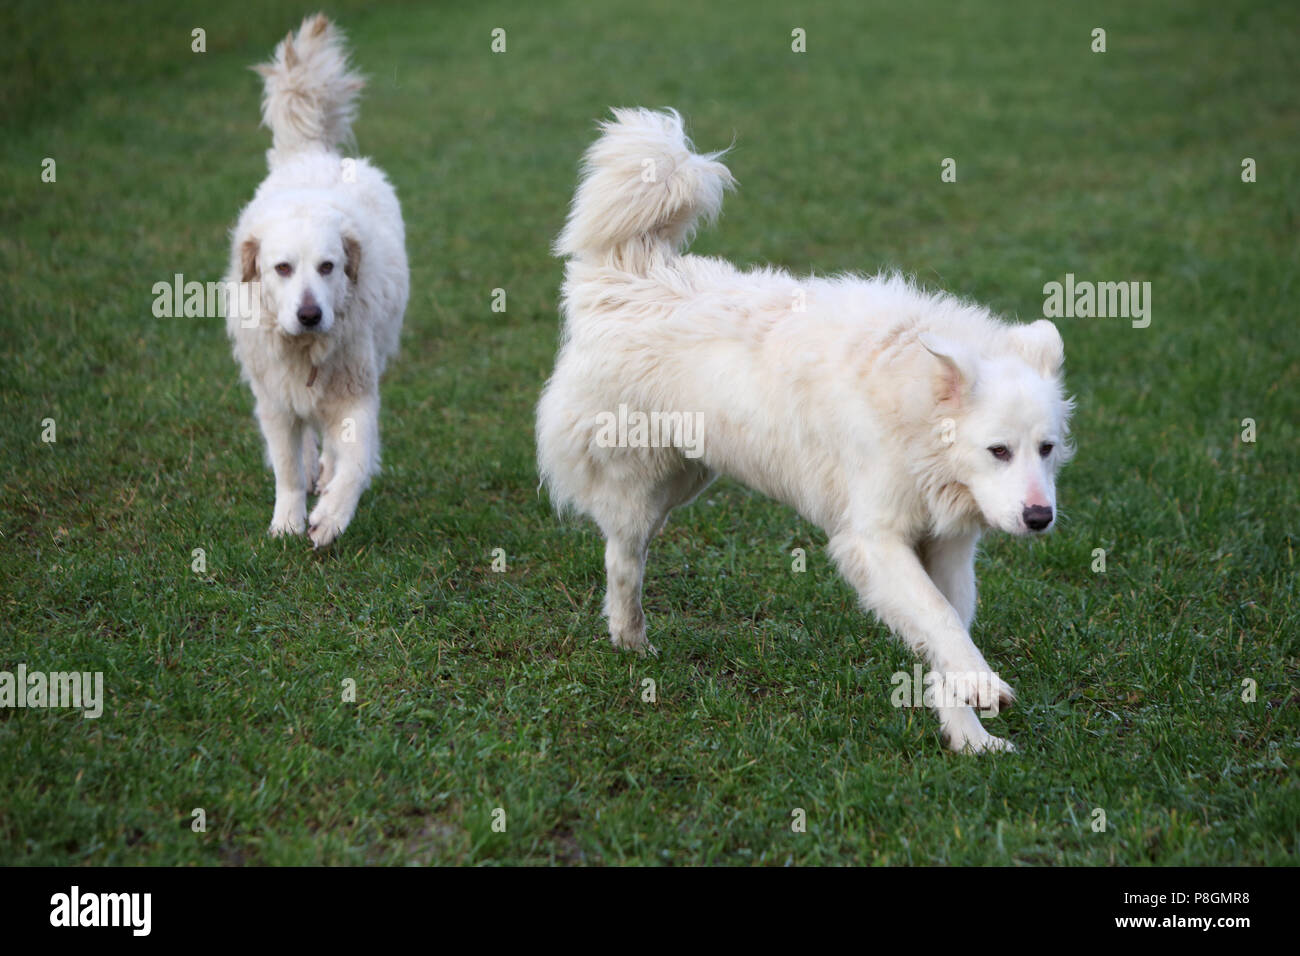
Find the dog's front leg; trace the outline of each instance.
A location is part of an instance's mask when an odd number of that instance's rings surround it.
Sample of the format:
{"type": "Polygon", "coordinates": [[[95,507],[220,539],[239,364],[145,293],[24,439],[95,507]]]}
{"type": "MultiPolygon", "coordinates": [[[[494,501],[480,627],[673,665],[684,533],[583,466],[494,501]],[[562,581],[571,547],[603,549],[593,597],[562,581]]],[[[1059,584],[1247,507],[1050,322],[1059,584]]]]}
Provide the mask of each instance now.
{"type": "Polygon", "coordinates": [[[936,708],[948,745],[957,750],[1003,749],[1005,742],[984,732],[971,707],[993,709],[1010,704],[1015,696],[1010,687],[995,674],[971,640],[960,615],[930,577],[913,548],[898,536],[883,531],[870,534],[840,534],[829,541],[830,552],[842,574],[858,591],[861,601],[916,653],[923,657],[938,676],[933,693],[958,701],[961,706],[936,708]]]}
{"type": "Polygon", "coordinates": [[[273,536],[302,533],[306,527],[306,507],[307,483],[302,460],[303,422],[290,410],[269,402],[258,400],[256,412],[267,446],[267,457],[274,473],[276,488],[274,511],[269,533],[273,536]]]}
{"type": "Polygon", "coordinates": [[[378,396],[365,396],[340,408],[323,423],[324,452],[322,457],[333,463],[332,472],[309,519],[309,534],[316,548],[327,546],[345,530],[354,515],[360,497],[367,487],[379,464],[378,396]]]}
{"type": "MultiPolygon", "coordinates": [[[[924,566],[931,579],[957,612],[964,627],[969,631],[973,621],[976,605],[976,579],[974,567],[978,533],[973,533],[952,538],[930,539],[920,549],[924,566]]],[[[982,725],[975,710],[968,706],[935,708],[945,741],[954,751],[970,750],[976,752],[999,749],[1014,749],[1010,743],[989,733],[982,725]]]]}
{"type": "Polygon", "coordinates": [[[978,542],[978,534],[973,533],[955,537],[928,539],[919,549],[925,569],[935,585],[957,612],[963,626],[969,632],[976,610],[976,579],[974,569],[976,547],[978,542]]]}

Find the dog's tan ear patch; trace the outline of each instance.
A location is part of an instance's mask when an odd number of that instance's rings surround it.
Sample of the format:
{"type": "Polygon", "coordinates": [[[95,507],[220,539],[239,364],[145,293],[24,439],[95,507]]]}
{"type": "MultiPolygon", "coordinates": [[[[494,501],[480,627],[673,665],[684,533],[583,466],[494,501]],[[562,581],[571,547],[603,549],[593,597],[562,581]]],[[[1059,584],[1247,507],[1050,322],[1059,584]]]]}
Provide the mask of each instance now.
{"type": "Polygon", "coordinates": [[[260,248],[260,244],[256,238],[248,238],[240,245],[241,281],[250,282],[258,277],[257,258],[260,248]]]}
{"type": "Polygon", "coordinates": [[[359,267],[361,258],[361,246],[358,240],[350,236],[344,236],[343,243],[345,255],[344,271],[346,276],[355,284],[358,280],[359,267]]]}

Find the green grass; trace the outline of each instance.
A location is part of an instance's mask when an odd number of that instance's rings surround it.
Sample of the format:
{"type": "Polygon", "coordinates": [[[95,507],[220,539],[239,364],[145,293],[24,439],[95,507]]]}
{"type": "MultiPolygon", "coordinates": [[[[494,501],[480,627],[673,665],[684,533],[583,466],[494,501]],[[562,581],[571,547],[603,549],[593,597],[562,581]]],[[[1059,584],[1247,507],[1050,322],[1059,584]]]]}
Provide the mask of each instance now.
{"type": "Polygon", "coordinates": [[[357,129],[359,145],[388,171],[404,202],[413,280],[402,351],[384,385],[384,471],[333,551],[266,538],[274,487],[219,319],[154,319],[151,286],[175,273],[216,280],[225,268],[228,229],[265,171],[255,63],[308,8],[275,0],[245,12],[232,5],[9,3],[1,14],[0,448],[0,669],[103,671],[108,701],[98,721],[64,711],[0,710],[0,863],[854,863],[1290,864],[1300,848],[1297,708],[1298,352],[1296,342],[1300,12],[1286,1],[1170,5],[755,3],[742,15],[705,3],[330,4],[371,81],[357,129]],[[536,489],[531,412],[555,352],[560,264],[549,255],[596,119],[611,105],[677,106],[703,149],[728,145],[740,188],[696,250],[820,273],[893,267],[1022,319],[1041,315],[1043,283],[1064,277],[1152,282],[1155,312],[1148,330],[1114,319],[1062,320],[1080,452],[1060,483],[1068,521],[1045,541],[986,540],[975,639],[1021,696],[993,725],[1021,754],[966,760],[943,751],[932,716],[889,706],[889,675],[913,663],[832,572],[820,531],[735,483],[721,482],[675,520],[653,550],[645,603],[659,660],[617,655],[603,639],[601,542],[589,526],[558,521],[536,489]],[[508,29],[508,53],[488,52],[493,27],[508,29]],[[1108,53],[1089,52],[1092,27],[1108,29],[1108,53]],[[808,549],[808,573],[790,573],[792,548],[808,549]],[[958,183],[940,183],[942,158],[958,160],[958,183]],[[807,29],[808,53],[789,52],[793,27],[807,29]],[[207,54],[189,52],[194,26],[207,29],[207,54]],[[1258,183],[1239,181],[1244,156],[1258,161],[1258,183]],[[40,182],[42,158],[57,159],[57,183],[40,182]],[[490,312],[495,287],[508,290],[508,312],[490,312]],[[39,440],[44,418],[57,420],[57,444],[39,440]],[[1257,420],[1258,442],[1240,441],[1244,417],[1257,420]],[[643,679],[657,681],[658,704],[641,702],[643,679]],[[808,811],[807,833],[790,831],[795,807],[808,811]],[[1091,572],[1093,549],[1107,549],[1107,573],[1091,572]],[[206,549],[207,573],[191,572],[192,549],[206,549]],[[206,809],[207,833],[190,831],[194,807],[206,809]],[[505,574],[489,569],[494,547],[509,555],[505,574]],[[340,701],[344,679],[357,681],[358,703],[340,701]]]}

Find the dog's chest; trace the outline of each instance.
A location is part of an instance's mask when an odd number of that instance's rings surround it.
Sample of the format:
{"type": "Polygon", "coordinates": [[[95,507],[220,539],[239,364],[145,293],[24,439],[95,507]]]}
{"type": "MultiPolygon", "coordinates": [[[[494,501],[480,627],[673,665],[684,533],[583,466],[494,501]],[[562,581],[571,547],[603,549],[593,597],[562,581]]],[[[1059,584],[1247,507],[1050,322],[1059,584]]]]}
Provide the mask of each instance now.
{"type": "Polygon", "coordinates": [[[319,408],[331,377],[326,366],[330,351],[326,342],[313,343],[309,345],[273,340],[268,351],[271,361],[262,364],[258,375],[260,390],[276,403],[290,410],[299,418],[314,421],[319,417],[319,408]]]}
{"type": "Polygon", "coordinates": [[[317,381],[308,386],[307,382],[311,373],[307,372],[303,375],[286,378],[282,385],[282,400],[299,418],[311,420],[315,418],[318,399],[317,381]]]}

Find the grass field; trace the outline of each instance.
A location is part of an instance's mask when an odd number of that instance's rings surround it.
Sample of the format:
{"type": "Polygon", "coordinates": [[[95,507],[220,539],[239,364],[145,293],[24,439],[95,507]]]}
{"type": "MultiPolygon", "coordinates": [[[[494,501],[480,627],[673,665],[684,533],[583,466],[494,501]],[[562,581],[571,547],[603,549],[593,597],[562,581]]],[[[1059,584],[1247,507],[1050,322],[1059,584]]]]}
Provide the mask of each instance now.
{"type": "Polygon", "coordinates": [[[1300,851],[1297,572],[1300,352],[1297,348],[1300,12],[1293,3],[1079,4],[752,3],[743,15],[705,3],[330,4],[370,81],[357,130],[360,148],[388,171],[404,203],[413,280],[402,351],[384,384],[384,470],[332,551],[266,537],[274,488],[220,319],[153,317],[154,282],[222,276],[229,228],[265,171],[256,63],[309,8],[277,0],[253,5],[7,3],[1,15],[0,442],[0,669],[103,671],[106,703],[99,720],[65,710],[0,709],[0,863],[1284,864],[1300,851]],[[742,186],[695,250],[817,273],[894,267],[1023,320],[1042,316],[1043,284],[1065,277],[1152,282],[1152,323],[1062,318],[1079,453],[1059,486],[1068,521],[1043,541],[985,540],[975,640],[1021,696],[990,728],[1019,745],[1017,755],[975,760],[946,753],[928,712],[891,708],[889,676],[913,663],[832,572],[819,530],[734,482],[721,482],[672,522],[652,553],[645,606],[659,659],[621,657],[604,641],[602,544],[592,527],[557,521],[536,485],[531,412],[555,354],[560,263],[549,255],[596,120],[612,105],[677,106],[702,149],[737,144],[728,161],[742,186]],[[807,549],[807,573],[791,573],[792,549],[807,549]],[[793,28],[807,30],[807,53],[790,52],[793,28]],[[489,51],[495,27],[507,29],[507,53],[489,51]],[[192,28],[206,29],[206,53],[191,53],[192,28]],[[940,182],[945,157],[957,160],[957,183],[940,182]],[[1257,183],[1242,183],[1242,158],[1257,161],[1257,183]],[[1107,29],[1107,52],[1089,50],[1096,26],[1107,29]],[[490,311],[494,288],[507,289],[507,312],[490,311]],[[41,182],[43,158],[57,161],[57,182],[41,182]]]}

